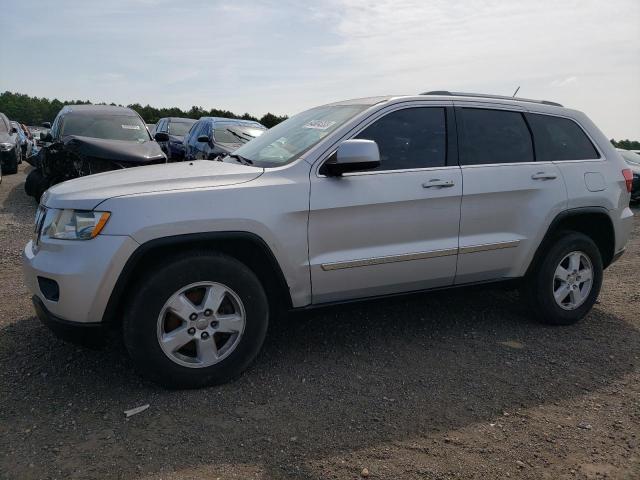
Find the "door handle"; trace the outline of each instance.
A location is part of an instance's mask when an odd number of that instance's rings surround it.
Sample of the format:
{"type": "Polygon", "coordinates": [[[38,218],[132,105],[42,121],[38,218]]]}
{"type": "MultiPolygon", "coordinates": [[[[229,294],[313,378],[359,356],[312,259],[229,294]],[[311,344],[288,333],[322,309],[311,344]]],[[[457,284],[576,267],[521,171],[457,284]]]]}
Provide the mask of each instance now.
{"type": "Polygon", "coordinates": [[[438,187],[442,188],[453,187],[455,183],[451,180],[443,180],[439,179],[435,178],[437,179],[430,179],[429,182],[423,183],[422,186],[424,188],[434,188],[438,187]]]}
{"type": "Polygon", "coordinates": [[[549,180],[556,179],[558,175],[542,172],[538,172],[534,174],[530,177],[534,180],[549,180]]]}

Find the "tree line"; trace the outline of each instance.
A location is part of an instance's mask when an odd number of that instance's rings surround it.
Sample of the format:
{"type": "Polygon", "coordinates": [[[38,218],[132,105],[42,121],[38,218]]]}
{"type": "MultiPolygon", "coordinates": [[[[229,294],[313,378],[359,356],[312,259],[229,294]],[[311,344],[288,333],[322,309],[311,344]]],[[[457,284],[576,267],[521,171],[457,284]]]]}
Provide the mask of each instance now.
{"type": "MultiPolygon", "coordinates": [[[[28,125],[37,126],[45,122],[52,122],[55,117],[62,107],[66,105],[91,104],[89,100],[81,100],[61,101],[57,99],[50,100],[46,98],[32,97],[25,94],[6,91],[0,94],[0,112],[4,113],[10,119],[28,125]]],[[[138,112],[146,123],[156,123],[160,118],[169,117],[184,117],[198,119],[203,116],[214,116],[258,121],[269,128],[288,118],[287,116],[279,116],[268,113],[259,118],[247,113],[239,115],[227,110],[214,109],[206,110],[198,106],[192,106],[187,112],[177,107],[167,108],[158,108],[148,105],[144,106],[136,103],[126,106],[138,112]]],[[[109,105],[116,106],[114,102],[109,105]]]]}
{"type": "Polygon", "coordinates": [[[611,143],[617,148],[619,148],[627,150],[640,150],[640,141],[632,141],[627,139],[623,140],[616,141],[615,139],[611,139],[611,143]]]}

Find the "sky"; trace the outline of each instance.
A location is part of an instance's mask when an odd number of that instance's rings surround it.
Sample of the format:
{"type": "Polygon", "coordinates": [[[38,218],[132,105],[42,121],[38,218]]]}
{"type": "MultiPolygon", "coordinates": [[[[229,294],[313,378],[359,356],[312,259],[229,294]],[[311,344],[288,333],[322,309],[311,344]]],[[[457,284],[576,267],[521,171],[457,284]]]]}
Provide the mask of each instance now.
{"type": "Polygon", "coordinates": [[[101,102],[187,108],[195,105],[260,116],[267,112],[290,115],[322,103],[364,96],[414,94],[431,89],[511,95],[520,85],[519,97],[553,100],[587,113],[609,138],[640,140],[640,0],[563,1],[559,0],[482,0],[318,0],[309,2],[282,0],[190,0],[104,0],[0,1],[0,89],[63,100],[79,99],[101,102]]]}

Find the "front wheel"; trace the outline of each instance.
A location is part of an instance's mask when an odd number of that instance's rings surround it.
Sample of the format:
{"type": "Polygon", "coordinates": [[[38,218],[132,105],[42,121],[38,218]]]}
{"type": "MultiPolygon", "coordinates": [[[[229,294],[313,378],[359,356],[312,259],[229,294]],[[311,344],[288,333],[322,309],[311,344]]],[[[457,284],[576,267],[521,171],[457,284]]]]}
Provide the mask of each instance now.
{"type": "Polygon", "coordinates": [[[528,298],[532,314],[543,323],[558,325],[567,325],[575,323],[588,314],[597,299],[602,283],[603,269],[600,251],[591,238],[578,232],[565,232],[559,235],[541,262],[524,282],[523,293],[528,298]]]}
{"type": "Polygon", "coordinates": [[[146,276],[135,289],[135,295],[130,303],[123,330],[125,343],[137,369],[146,377],[168,388],[197,388],[227,382],[242,373],[253,360],[261,348],[267,330],[269,309],[266,294],[255,274],[242,263],[229,256],[202,252],[174,259],[146,276]]]}

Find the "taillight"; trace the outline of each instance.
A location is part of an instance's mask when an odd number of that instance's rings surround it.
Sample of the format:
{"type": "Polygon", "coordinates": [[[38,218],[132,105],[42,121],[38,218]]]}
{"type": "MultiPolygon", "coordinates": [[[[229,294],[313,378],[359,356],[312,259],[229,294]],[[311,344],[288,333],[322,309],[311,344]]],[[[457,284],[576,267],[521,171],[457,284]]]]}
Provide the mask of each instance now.
{"type": "Polygon", "coordinates": [[[625,180],[626,187],[628,192],[632,192],[633,182],[633,174],[631,169],[623,169],[622,172],[623,176],[625,180]]]}

